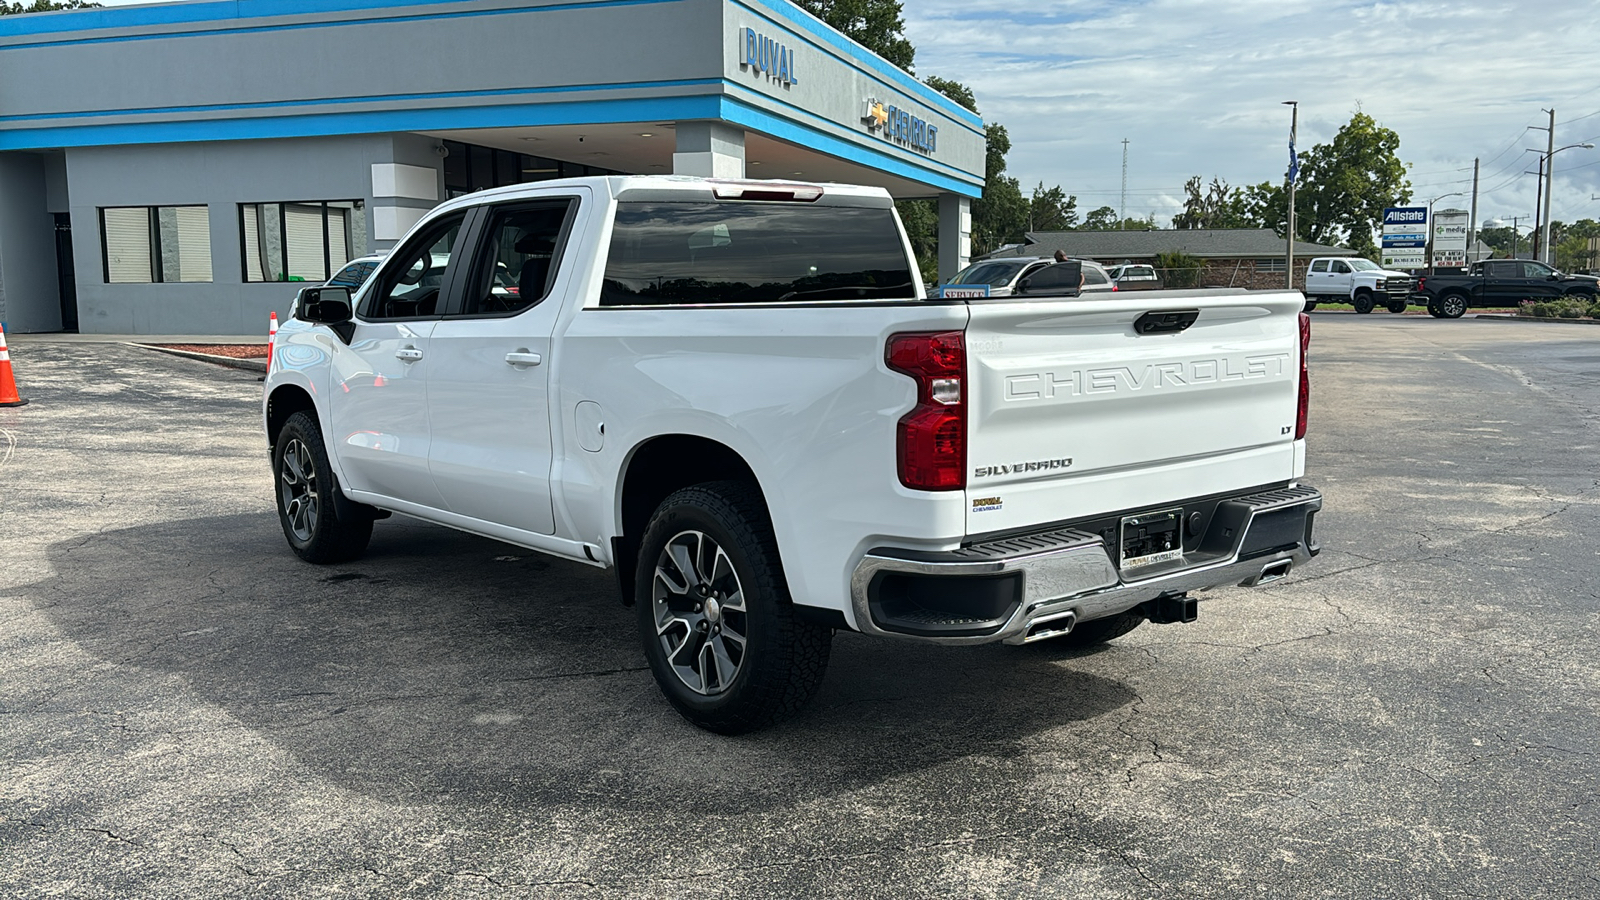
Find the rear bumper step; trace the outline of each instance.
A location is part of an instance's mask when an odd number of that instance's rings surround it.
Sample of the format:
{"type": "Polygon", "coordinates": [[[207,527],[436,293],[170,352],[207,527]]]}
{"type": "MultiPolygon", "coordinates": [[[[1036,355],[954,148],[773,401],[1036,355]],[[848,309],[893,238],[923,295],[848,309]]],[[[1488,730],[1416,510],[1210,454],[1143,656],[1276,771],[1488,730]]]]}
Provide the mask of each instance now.
{"type": "Polygon", "coordinates": [[[1121,572],[1101,535],[1065,528],[983,542],[951,551],[922,551],[882,548],[867,552],[852,574],[852,601],[858,626],[865,633],[950,644],[1023,643],[1064,634],[1076,624],[1118,614],[1155,599],[1226,585],[1254,586],[1279,580],[1320,551],[1312,535],[1315,514],[1322,506],[1322,495],[1312,487],[1296,486],[1225,500],[1219,504],[1204,533],[1182,559],[1121,572]]]}

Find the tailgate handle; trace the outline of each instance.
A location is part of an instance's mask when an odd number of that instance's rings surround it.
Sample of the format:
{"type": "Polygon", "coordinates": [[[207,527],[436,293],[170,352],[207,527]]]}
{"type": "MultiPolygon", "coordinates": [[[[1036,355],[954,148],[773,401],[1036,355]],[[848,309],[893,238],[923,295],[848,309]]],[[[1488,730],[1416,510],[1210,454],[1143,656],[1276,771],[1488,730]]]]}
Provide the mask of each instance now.
{"type": "Polygon", "coordinates": [[[1135,332],[1142,335],[1153,334],[1180,333],[1193,325],[1199,315],[1199,309],[1184,309],[1180,310],[1163,310],[1146,312],[1133,323],[1135,332]]]}

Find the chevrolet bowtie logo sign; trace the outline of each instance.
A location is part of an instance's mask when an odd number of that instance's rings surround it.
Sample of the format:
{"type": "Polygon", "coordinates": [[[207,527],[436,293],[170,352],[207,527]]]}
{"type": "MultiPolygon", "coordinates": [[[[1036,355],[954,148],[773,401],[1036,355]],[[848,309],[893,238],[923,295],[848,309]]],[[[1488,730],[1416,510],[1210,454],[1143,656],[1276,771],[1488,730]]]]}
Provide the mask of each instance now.
{"type": "Polygon", "coordinates": [[[867,131],[881,135],[884,139],[925,154],[936,152],[938,127],[894,105],[887,105],[875,98],[868,98],[865,103],[862,119],[867,131]]]}

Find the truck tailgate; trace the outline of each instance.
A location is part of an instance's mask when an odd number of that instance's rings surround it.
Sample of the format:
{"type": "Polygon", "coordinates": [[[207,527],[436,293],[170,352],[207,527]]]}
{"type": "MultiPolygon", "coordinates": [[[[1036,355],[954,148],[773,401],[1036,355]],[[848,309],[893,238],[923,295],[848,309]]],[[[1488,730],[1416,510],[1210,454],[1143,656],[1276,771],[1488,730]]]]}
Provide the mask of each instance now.
{"type": "Polygon", "coordinates": [[[969,425],[967,498],[969,534],[994,533],[1288,481],[1296,477],[1295,427],[1300,369],[1298,318],[1304,298],[1297,292],[1171,291],[1094,297],[972,301],[967,332],[969,425]],[[1196,311],[1193,324],[1179,331],[1159,317],[1167,311],[1196,311]],[[1142,334],[1135,324],[1152,312],[1155,325],[1142,334]]]}

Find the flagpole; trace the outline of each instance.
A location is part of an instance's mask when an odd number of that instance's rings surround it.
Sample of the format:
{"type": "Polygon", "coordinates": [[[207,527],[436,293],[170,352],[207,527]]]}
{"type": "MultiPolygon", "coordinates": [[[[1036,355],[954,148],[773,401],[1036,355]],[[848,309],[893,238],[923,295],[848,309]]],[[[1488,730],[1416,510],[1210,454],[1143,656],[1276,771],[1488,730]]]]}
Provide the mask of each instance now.
{"type": "Polygon", "coordinates": [[[1297,101],[1284,101],[1282,105],[1290,105],[1292,110],[1291,128],[1289,144],[1290,162],[1288,174],[1288,196],[1286,254],[1286,271],[1287,289],[1295,290],[1294,271],[1294,248],[1296,228],[1296,185],[1299,168],[1295,149],[1298,107],[1297,101]]]}

